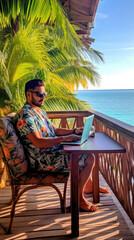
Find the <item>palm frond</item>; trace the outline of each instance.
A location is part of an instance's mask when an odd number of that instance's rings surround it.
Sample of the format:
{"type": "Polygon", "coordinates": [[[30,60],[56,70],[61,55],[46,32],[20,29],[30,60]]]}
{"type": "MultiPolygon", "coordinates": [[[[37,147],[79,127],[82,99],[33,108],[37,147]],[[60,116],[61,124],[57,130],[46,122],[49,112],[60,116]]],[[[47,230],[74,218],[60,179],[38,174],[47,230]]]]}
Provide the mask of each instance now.
{"type": "Polygon", "coordinates": [[[6,95],[6,100],[7,98],[8,97],[11,102],[13,98],[13,96],[11,90],[11,88],[9,87],[7,82],[3,81],[3,89],[6,95]]]}
{"type": "Polygon", "coordinates": [[[68,94],[64,95],[64,94],[59,95],[58,93],[58,96],[52,96],[50,97],[48,96],[45,101],[43,108],[47,111],[57,111],[74,110],[87,110],[91,109],[90,105],[87,102],[83,101],[82,101],[78,99],[72,94],[68,94]]]}
{"type": "Polygon", "coordinates": [[[103,59],[101,53],[93,49],[89,50],[83,49],[81,42],[74,29],[69,22],[63,9],[60,2],[57,0],[7,0],[0,0],[0,50],[0,73],[3,77],[2,81],[5,81],[5,85],[0,85],[5,89],[6,93],[9,97],[12,109],[16,110],[21,108],[25,100],[24,91],[25,82],[38,76],[40,78],[45,82],[46,91],[48,92],[48,96],[45,102],[45,106],[46,110],[77,110],[88,109],[89,105],[85,102],[78,100],[75,95],[70,92],[75,88],[78,88],[80,84],[85,88],[87,88],[90,81],[93,85],[99,84],[99,76],[95,68],[91,62],[93,59],[102,61],[103,59]],[[12,36],[11,25],[11,19],[15,21],[18,15],[19,17],[19,31],[15,32],[15,37],[12,36]]]}
{"type": "Polygon", "coordinates": [[[0,50],[0,85],[5,83],[3,82],[5,81],[9,81],[9,77],[8,72],[6,67],[5,62],[4,56],[0,50]]]}
{"type": "Polygon", "coordinates": [[[47,69],[49,68],[51,61],[46,47],[44,43],[47,37],[46,36],[45,30],[43,26],[38,26],[36,29],[29,27],[25,29],[20,29],[14,37],[15,38],[11,38],[10,42],[8,43],[6,48],[4,49],[5,55],[8,51],[8,57],[6,61],[7,68],[9,72],[10,77],[10,81],[12,82],[19,79],[19,73],[21,77],[25,75],[24,70],[25,70],[27,75],[29,69],[29,75],[32,69],[35,74],[35,69],[43,69],[41,68],[47,69]],[[27,68],[26,64],[28,64],[27,68]],[[25,69],[24,68],[25,65],[25,69]]]}
{"type": "Polygon", "coordinates": [[[16,67],[15,75],[14,73],[12,81],[13,83],[21,79],[22,77],[24,80],[24,77],[27,77],[32,74],[30,73],[38,70],[36,69],[35,68],[35,64],[27,62],[23,63],[18,64],[17,69],[16,67]]]}
{"type": "Polygon", "coordinates": [[[92,48],[86,49],[84,46],[82,49],[82,56],[85,57],[83,58],[88,60],[89,58],[89,61],[96,62],[104,62],[103,54],[100,52],[92,48]]]}
{"type": "MultiPolygon", "coordinates": [[[[2,15],[3,19],[6,17],[11,20],[12,19],[16,20],[17,16],[19,16],[21,20],[20,20],[22,24],[24,19],[25,23],[27,21],[31,24],[48,24],[52,26],[53,25],[60,38],[61,38],[66,41],[62,41],[63,47],[64,47],[67,43],[68,49],[70,45],[74,51],[73,45],[80,45],[80,41],[75,31],[69,22],[65,15],[65,12],[61,4],[58,0],[24,0],[26,1],[18,0],[1,0],[0,3],[0,14],[2,15]]],[[[1,18],[0,17],[1,23],[0,21],[1,26],[3,26],[1,18]]],[[[11,25],[11,21],[9,21],[10,23],[11,25]]]]}
{"type": "Polygon", "coordinates": [[[88,83],[89,82],[93,85],[99,85],[100,76],[99,75],[95,70],[91,64],[89,65],[91,66],[66,66],[65,68],[61,68],[54,71],[54,73],[61,77],[62,79],[63,77],[65,81],[69,83],[76,83],[77,86],[79,86],[80,82],[82,85],[82,81],[80,80],[86,79],[84,80],[88,83]]]}

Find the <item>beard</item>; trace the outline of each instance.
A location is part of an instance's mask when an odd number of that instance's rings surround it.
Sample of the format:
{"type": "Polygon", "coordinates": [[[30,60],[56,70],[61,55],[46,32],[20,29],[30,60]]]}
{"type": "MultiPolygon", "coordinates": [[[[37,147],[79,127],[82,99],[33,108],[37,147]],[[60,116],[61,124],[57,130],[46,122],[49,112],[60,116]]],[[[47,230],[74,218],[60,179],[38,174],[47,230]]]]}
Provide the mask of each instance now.
{"type": "Polygon", "coordinates": [[[44,100],[40,100],[39,102],[35,101],[35,100],[32,96],[32,104],[39,107],[42,107],[44,103],[44,100]]]}

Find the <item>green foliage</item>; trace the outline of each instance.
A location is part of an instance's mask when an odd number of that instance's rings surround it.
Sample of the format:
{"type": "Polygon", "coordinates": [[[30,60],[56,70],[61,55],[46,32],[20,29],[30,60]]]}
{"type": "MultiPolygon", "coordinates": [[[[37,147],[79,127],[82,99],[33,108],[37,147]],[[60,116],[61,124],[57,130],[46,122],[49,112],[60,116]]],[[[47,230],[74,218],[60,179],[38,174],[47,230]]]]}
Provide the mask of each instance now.
{"type": "Polygon", "coordinates": [[[0,5],[0,83],[0,91],[4,89],[3,99],[5,98],[5,104],[10,104],[13,112],[21,108],[25,101],[24,88],[26,82],[31,79],[40,78],[45,82],[46,89],[48,93],[44,106],[46,110],[77,110],[88,109],[90,106],[86,103],[77,99],[75,95],[70,92],[74,90],[74,87],[78,88],[80,84],[87,89],[89,80],[93,84],[99,84],[99,76],[91,62],[91,61],[85,59],[103,60],[101,54],[93,49],[89,50],[83,49],[80,41],[73,28],[68,21],[62,8],[57,0],[18,0],[4,1],[0,0],[0,5]],[[19,17],[19,29],[15,28],[13,31],[11,20],[14,24],[18,24],[16,21],[18,15],[19,17]]]}
{"type": "Polygon", "coordinates": [[[19,24],[27,25],[27,23],[34,24],[45,24],[53,27],[55,31],[55,34],[59,36],[59,38],[63,38],[64,36],[64,41],[62,41],[63,48],[66,43],[69,47],[68,43],[79,45],[80,41],[74,29],[69,22],[65,15],[65,13],[62,7],[60,2],[57,0],[5,0],[1,0],[0,3],[0,23],[1,27],[5,27],[6,25],[11,26],[11,21],[12,19],[14,23],[17,18],[18,15],[20,20],[19,24]]]}

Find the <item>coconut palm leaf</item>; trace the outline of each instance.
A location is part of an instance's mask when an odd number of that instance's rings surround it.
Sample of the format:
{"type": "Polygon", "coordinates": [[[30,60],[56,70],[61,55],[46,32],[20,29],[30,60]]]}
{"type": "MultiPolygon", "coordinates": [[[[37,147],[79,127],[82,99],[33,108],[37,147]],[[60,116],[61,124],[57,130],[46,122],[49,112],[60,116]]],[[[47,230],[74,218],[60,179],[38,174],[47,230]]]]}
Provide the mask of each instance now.
{"type": "Polygon", "coordinates": [[[7,69],[5,63],[5,59],[3,54],[0,50],[0,87],[2,85],[3,87],[4,81],[4,80],[7,81],[9,80],[9,77],[7,69]]]}
{"type": "Polygon", "coordinates": [[[48,98],[48,99],[46,98],[43,108],[44,109],[47,111],[60,111],[64,110],[62,111],[69,110],[87,110],[91,109],[88,103],[84,102],[85,101],[80,100],[73,96],[74,95],[68,94],[65,95],[61,94],[63,95],[53,96],[48,98]]]}
{"type": "Polygon", "coordinates": [[[23,24],[28,22],[32,24],[40,24],[38,23],[50,25],[54,27],[56,34],[56,36],[58,32],[58,37],[62,39],[62,43],[63,47],[67,44],[69,49],[69,45],[73,46],[74,43],[78,45],[80,45],[80,41],[74,29],[69,22],[65,15],[65,13],[61,4],[58,0],[5,0],[1,0],[0,3],[0,24],[2,27],[7,23],[8,25],[9,23],[12,28],[13,34],[17,33],[18,27],[18,23],[23,24]],[[6,19],[6,18],[10,21],[3,20],[1,19],[6,19]]]}
{"type": "Polygon", "coordinates": [[[76,84],[76,88],[78,88],[80,84],[84,87],[87,87],[89,82],[93,85],[99,85],[100,77],[93,67],[92,65],[88,66],[68,66],[63,68],[57,69],[53,72],[62,78],[64,78],[65,82],[70,84],[70,83],[74,84],[74,87],[76,84]]]}
{"type": "Polygon", "coordinates": [[[47,97],[45,101],[44,108],[48,110],[75,110],[90,109],[90,108],[89,104],[83,101],[77,99],[75,94],[72,94],[66,86],[61,82],[60,83],[58,78],[55,78],[54,80],[54,74],[53,76],[54,84],[47,82],[46,81],[45,88],[48,93],[47,97]]]}
{"type": "Polygon", "coordinates": [[[35,64],[26,62],[24,63],[22,63],[18,64],[17,68],[16,69],[15,74],[14,74],[12,82],[14,83],[15,82],[21,79],[22,77],[24,80],[24,77],[31,75],[31,72],[35,71],[35,64]]]}
{"type": "Polygon", "coordinates": [[[54,69],[59,66],[66,66],[69,62],[70,58],[69,54],[66,54],[63,49],[63,51],[59,50],[61,49],[55,48],[50,50],[49,49],[48,53],[53,64],[53,69],[54,69]]]}
{"type": "Polygon", "coordinates": [[[18,80],[20,74],[20,78],[31,73],[31,69],[34,73],[36,72],[36,68],[39,69],[43,68],[46,69],[50,66],[51,60],[48,53],[44,43],[47,37],[43,26],[39,26],[34,32],[34,28],[29,27],[25,29],[20,29],[14,37],[13,39],[10,35],[10,38],[5,42],[6,47],[4,49],[4,55],[5,53],[6,57],[8,52],[8,56],[6,60],[5,64],[9,73],[10,78],[10,82],[12,82],[18,80]]]}
{"type": "Polygon", "coordinates": [[[49,77],[50,78],[46,80],[45,84],[45,88],[48,94],[44,104],[44,109],[49,110],[55,110],[53,111],[60,110],[78,110],[87,109],[91,109],[89,104],[76,98],[76,95],[71,93],[69,89],[65,86],[63,77],[61,78],[53,73],[50,73],[49,77]]]}
{"type": "Polygon", "coordinates": [[[103,54],[100,52],[92,48],[87,49],[84,47],[82,47],[82,58],[87,59],[92,62],[96,62],[94,63],[99,62],[104,62],[103,54]]]}
{"type": "MultiPolygon", "coordinates": [[[[86,88],[89,81],[95,84],[99,82],[99,77],[94,67],[89,60],[83,57],[85,55],[82,52],[81,44],[74,30],[66,18],[64,12],[57,1],[47,0],[43,6],[44,0],[26,0],[24,5],[24,0],[11,0],[10,3],[0,5],[0,9],[5,18],[14,18],[13,23],[18,19],[19,19],[19,29],[13,37],[11,33],[11,28],[7,28],[7,33],[4,29],[0,29],[0,34],[6,34],[0,47],[2,55],[1,59],[3,60],[4,66],[7,73],[7,78],[3,74],[5,83],[4,87],[6,92],[9,97],[13,112],[21,108],[25,102],[24,89],[25,82],[31,79],[38,77],[45,81],[45,84],[48,95],[44,106],[46,110],[80,110],[89,108],[88,104],[77,99],[75,95],[71,93],[70,89],[77,87],[81,84],[86,88]],[[37,7],[37,3],[42,4],[37,7]],[[42,23],[46,23],[48,25],[42,25],[42,23]],[[12,2],[14,6],[9,5],[12,2]],[[45,10],[47,14],[43,14],[45,10]],[[19,18],[17,17],[19,13],[19,18]]],[[[87,54],[94,56],[94,55],[98,53],[92,50],[93,52],[87,54]]],[[[10,101],[6,101],[7,105],[10,101]]]]}

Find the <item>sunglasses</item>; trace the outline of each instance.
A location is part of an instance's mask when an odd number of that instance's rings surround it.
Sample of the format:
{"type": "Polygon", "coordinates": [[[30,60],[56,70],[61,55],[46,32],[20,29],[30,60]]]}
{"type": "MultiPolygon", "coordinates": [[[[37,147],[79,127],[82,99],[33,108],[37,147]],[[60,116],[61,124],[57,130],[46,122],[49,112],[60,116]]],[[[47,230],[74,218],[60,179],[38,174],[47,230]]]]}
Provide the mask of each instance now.
{"type": "Polygon", "coordinates": [[[43,96],[46,97],[47,96],[47,92],[43,93],[38,91],[30,91],[28,92],[36,93],[37,97],[42,98],[43,96]]]}

